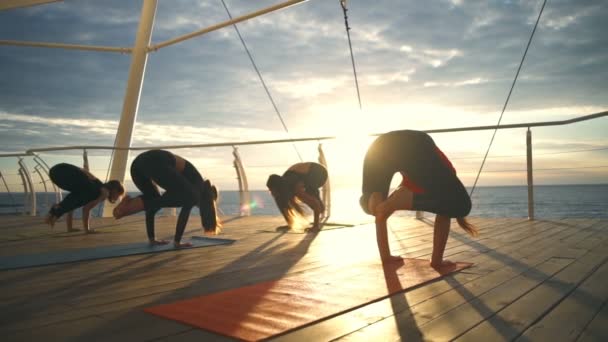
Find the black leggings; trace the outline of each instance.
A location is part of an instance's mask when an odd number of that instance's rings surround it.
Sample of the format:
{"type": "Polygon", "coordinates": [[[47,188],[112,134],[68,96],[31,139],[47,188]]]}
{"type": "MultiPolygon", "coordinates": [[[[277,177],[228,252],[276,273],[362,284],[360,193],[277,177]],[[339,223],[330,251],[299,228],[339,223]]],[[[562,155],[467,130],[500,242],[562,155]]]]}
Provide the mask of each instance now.
{"type": "Polygon", "coordinates": [[[161,208],[172,207],[182,207],[177,221],[175,237],[175,241],[180,241],[186,226],[192,207],[200,203],[203,178],[191,163],[187,162],[184,170],[180,174],[176,169],[176,160],[174,155],[168,151],[158,150],[151,150],[140,154],[133,161],[131,167],[131,177],[135,185],[142,193],[146,219],[146,229],[149,240],[155,239],[154,216],[161,208]],[[156,185],[160,186],[166,191],[161,195],[156,185]]]}
{"type": "Polygon", "coordinates": [[[61,163],[52,167],[49,172],[49,176],[52,182],[60,188],[70,192],[62,201],[51,208],[49,213],[58,218],[64,214],[80,207],[94,200],[100,195],[100,190],[103,184],[98,180],[91,180],[79,167],[65,163],[61,163]]]}
{"type": "Polygon", "coordinates": [[[437,148],[432,138],[427,133],[416,131],[405,130],[392,132],[382,135],[371,145],[364,162],[363,177],[363,193],[368,195],[372,192],[380,192],[387,196],[393,174],[397,172],[405,172],[411,181],[425,190],[422,194],[414,194],[412,210],[426,211],[450,217],[463,217],[469,215],[471,208],[471,200],[465,188],[452,169],[444,163],[438,153],[437,148]]]}
{"type": "Polygon", "coordinates": [[[328,173],[325,167],[320,164],[312,163],[309,170],[305,177],[305,191],[316,198],[322,203],[322,201],[320,197],[320,193],[319,189],[326,183],[328,177],[328,173]]]}

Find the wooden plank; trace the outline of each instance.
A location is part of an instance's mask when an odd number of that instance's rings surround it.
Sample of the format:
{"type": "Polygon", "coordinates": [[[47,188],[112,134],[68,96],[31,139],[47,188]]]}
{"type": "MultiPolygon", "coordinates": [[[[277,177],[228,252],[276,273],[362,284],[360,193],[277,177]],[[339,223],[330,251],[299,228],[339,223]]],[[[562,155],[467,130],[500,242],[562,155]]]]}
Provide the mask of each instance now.
{"type": "MultiPolygon", "coordinates": [[[[399,312],[393,317],[389,317],[379,322],[345,337],[345,339],[361,341],[374,340],[412,339],[417,340],[421,338],[420,326],[439,317],[443,313],[458,307],[465,303],[464,296],[469,293],[479,296],[487,289],[492,289],[500,283],[504,291],[508,291],[509,286],[502,285],[508,281],[512,283],[517,281],[510,273],[519,274],[527,269],[526,264],[534,267],[534,259],[539,257],[544,260],[544,258],[553,254],[555,249],[560,249],[559,245],[551,246],[552,240],[544,240],[545,245],[532,242],[539,248],[534,251],[528,251],[532,254],[530,258],[517,258],[514,266],[506,268],[507,264],[487,276],[475,280],[451,291],[447,292],[410,309],[412,312],[399,312]],[[538,254],[538,250],[543,251],[538,254]]],[[[531,270],[532,274],[539,274],[535,270],[531,270]]],[[[439,338],[439,340],[447,339],[447,336],[439,338]]],[[[447,322],[448,330],[451,323],[447,322]]],[[[424,335],[425,339],[430,337],[424,335]]],[[[442,326],[436,329],[441,330],[442,326]]]]}
{"type": "Polygon", "coordinates": [[[601,309],[585,329],[576,341],[579,342],[605,342],[608,335],[608,301],[605,301],[603,304],[601,309]]]}
{"type": "MultiPolygon", "coordinates": [[[[498,340],[496,339],[511,340],[518,336],[528,327],[541,317],[571,291],[583,280],[600,265],[605,262],[605,258],[595,253],[590,253],[573,263],[555,275],[507,303],[504,308],[493,309],[497,313],[488,317],[485,321],[460,335],[456,340],[463,341],[498,340]]],[[[565,325],[570,325],[564,322],[565,325]]]]}
{"type": "MultiPolygon", "coordinates": [[[[492,314],[491,307],[484,307],[477,304],[480,298],[495,298],[499,302],[510,299],[507,289],[512,288],[526,289],[537,284],[527,278],[538,270],[528,270],[521,275],[515,270],[506,268],[495,272],[487,276],[479,278],[471,282],[435,297],[430,301],[424,302],[406,311],[400,312],[366,328],[346,336],[340,340],[349,341],[392,340],[399,339],[409,341],[425,340],[446,341],[455,336],[458,328],[469,321],[479,322],[492,314]],[[466,305],[473,302],[473,306],[466,305]]],[[[551,260],[542,263],[537,266],[540,272],[551,274],[560,270],[567,264],[567,259],[551,260]]]]}
{"type": "MultiPolygon", "coordinates": [[[[297,340],[332,340],[356,330],[362,329],[355,334],[349,336],[345,339],[366,340],[390,340],[399,337],[396,320],[402,321],[413,314],[429,317],[433,314],[439,314],[431,307],[429,312],[425,313],[424,305],[452,295],[446,293],[450,291],[455,293],[454,286],[460,286],[476,288],[479,281],[480,275],[468,274],[468,279],[461,274],[457,274],[451,280],[434,283],[407,293],[404,299],[395,300],[395,297],[379,302],[349,313],[301,330],[285,336],[286,340],[293,338],[297,340]],[[427,288],[433,295],[425,296],[427,288]],[[391,318],[392,315],[398,315],[395,319],[391,318]],[[354,323],[358,320],[358,324],[354,323]]],[[[521,250],[521,244],[532,244],[540,248],[544,252],[528,251],[533,257],[526,260],[526,268],[523,264],[504,268],[521,259],[511,259],[511,262],[499,261],[485,254],[479,254],[475,257],[465,260],[483,264],[495,264],[500,265],[494,273],[502,273],[498,275],[490,275],[489,278],[496,277],[493,282],[498,283],[512,277],[545,260],[553,254],[554,250],[560,248],[550,241],[540,237],[540,244],[533,239],[527,240],[517,245],[507,244],[496,250],[504,253],[521,250]],[[499,280],[501,276],[505,279],[499,280]]],[[[459,294],[455,294],[454,298],[447,300],[456,300],[455,305],[464,301],[459,294]]],[[[485,278],[481,286],[490,284],[492,280],[485,278]]],[[[515,255],[519,257],[524,257],[527,255],[515,255]]],[[[463,272],[468,273],[469,268],[463,272]]]]}
{"type": "MultiPolygon", "coordinates": [[[[583,330],[596,315],[600,311],[602,304],[608,300],[608,263],[604,262],[602,266],[596,271],[554,308],[538,321],[526,329],[518,341],[552,341],[563,340],[574,341],[581,334],[583,330]]],[[[608,334],[604,337],[608,338],[608,334]]]]}
{"type": "Polygon", "coordinates": [[[198,329],[192,329],[182,333],[172,335],[164,336],[154,340],[154,341],[169,342],[202,342],[200,341],[209,342],[231,342],[237,340],[230,338],[226,337],[202,330],[198,329]]]}
{"type": "Polygon", "coordinates": [[[25,329],[18,332],[3,335],[3,341],[36,341],[47,340],[51,337],[58,341],[72,340],[85,341],[91,340],[102,341],[137,341],[154,339],[158,336],[172,335],[191,330],[191,328],[172,321],[151,316],[139,311],[128,311],[115,314],[110,318],[103,316],[93,316],[60,322],[56,324],[39,327],[35,329],[25,329]]]}
{"type": "MultiPolygon", "coordinates": [[[[131,277],[125,276],[125,278],[133,278],[131,277]]],[[[154,285],[154,282],[150,282],[153,283],[154,285]]]]}
{"type": "MultiPolygon", "coordinates": [[[[148,305],[180,299],[298,273],[310,275],[334,272],[346,278],[354,270],[339,265],[332,261],[340,247],[346,263],[356,263],[357,257],[364,258],[376,257],[375,232],[372,225],[327,231],[317,234],[285,234],[257,233],[258,228],[282,224],[282,217],[247,217],[228,222],[223,237],[237,238],[238,242],[228,248],[205,248],[146,256],[118,258],[16,271],[0,272],[0,316],[10,320],[0,319],[0,330],[27,337],[26,331],[42,331],[49,336],[56,330],[65,329],[72,322],[83,327],[78,336],[102,336],[112,340],[138,340],[163,337],[167,340],[193,340],[199,338],[223,339],[218,336],[169,321],[158,324],[158,330],[149,335],[139,329],[127,329],[128,325],[140,326],[155,325],[155,321],[137,310],[148,305]],[[177,324],[177,330],[172,330],[172,324],[177,324]]],[[[448,298],[440,294],[455,292],[454,286],[460,287],[493,274],[510,263],[520,265],[512,269],[526,269],[521,265],[532,265],[537,257],[561,254],[570,257],[578,257],[601,242],[605,233],[599,226],[589,230],[584,228],[599,220],[566,220],[529,222],[523,219],[473,219],[482,229],[483,239],[471,240],[454,227],[446,252],[449,257],[478,259],[478,267],[417,289],[401,299],[391,298],[307,328],[317,332],[333,330],[350,332],[372,323],[406,316],[407,310],[421,310],[409,315],[418,318],[427,310],[422,303],[448,298]],[[402,316],[391,316],[396,307],[402,316]]],[[[38,222],[26,228],[28,236],[19,241],[1,242],[3,252],[14,253],[25,250],[50,250],[139,241],[146,238],[142,220],[116,225],[110,220],[97,221],[95,226],[108,224],[108,233],[93,236],[81,234],[66,236],[49,235],[48,229],[38,222]]],[[[391,244],[395,251],[403,251],[419,257],[429,257],[432,247],[432,228],[426,223],[408,218],[398,218],[391,233],[391,244]]],[[[159,218],[158,235],[173,238],[175,218],[159,218]]],[[[189,234],[201,231],[194,221],[188,227],[189,234]]],[[[26,231],[15,228],[0,232],[13,234],[26,231]]],[[[428,306],[428,311],[436,319],[441,317],[441,312],[431,312],[432,306],[428,306]]],[[[288,341],[300,335],[295,332],[284,336],[288,341]]],[[[602,220],[604,231],[608,221],[602,220]]],[[[321,340],[328,334],[318,334],[321,340]]],[[[371,326],[383,327],[380,323],[371,326]]]]}

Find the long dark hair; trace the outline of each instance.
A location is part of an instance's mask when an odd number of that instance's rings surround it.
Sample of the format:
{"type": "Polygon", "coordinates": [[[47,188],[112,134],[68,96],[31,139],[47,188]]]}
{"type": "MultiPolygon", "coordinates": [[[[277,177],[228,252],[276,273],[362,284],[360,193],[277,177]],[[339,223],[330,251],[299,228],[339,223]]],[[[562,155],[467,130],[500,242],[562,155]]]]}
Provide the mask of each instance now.
{"type": "Polygon", "coordinates": [[[199,208],[202,219],[203,229],[207,232],[211,232],[217,235],[221,230],[221,223],[219,218],[217,215],[217,207],[218,191],[215,185],[212,185],[209,180],[205,180],[200,187],[200,195],[199,208]]]}
{"type": "Polygon", "coordinates": [[[467,222],[466,217],[457,217],[456,219],[459,226],[464,230],[470,235],[474,237],[479,235],[479,233],[477,228],[472,224],[468,221],[467,222]]]}
{"type": "Polygon", "coordinates": [[[293,227],[296,215],[304,215],[304,211],[302,207],[299,203],[295,195],[294,189],[289,187],[281,176],[274,174],[269,176],[266,184],[272,195],[276,203],[278,208],[290,227],[293,227]]]}
{"type": "MultiPolygon", "coordinates": [[[[123,185],[120,181],[116,180],[111,180],[102,185],[102,186],[108,189],[109,192],[114,191],[120,196],[121,196],[125,193],[125,189],[123,185]]],[[[108,196],[108,201],[112,203],[116,203],[116,199],[113,199],[113,200],[109,197],[108,196]]]]}

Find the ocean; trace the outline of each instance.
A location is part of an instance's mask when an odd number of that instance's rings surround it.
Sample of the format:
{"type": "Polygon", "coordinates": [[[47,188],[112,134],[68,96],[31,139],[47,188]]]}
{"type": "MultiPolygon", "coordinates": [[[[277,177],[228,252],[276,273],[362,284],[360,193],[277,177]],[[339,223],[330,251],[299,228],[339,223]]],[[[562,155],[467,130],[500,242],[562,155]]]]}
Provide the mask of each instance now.
{"type": "MultiPolygon", "coordinates": [[[[535,205],[535,217],[540,219],[573,218],[608,218],[608,183],[599,185],[543,185],[534,187],[535,205]]],[[[511,217],[516,218],[527,217],[527,186],[498,186],[496,187],[480,187],[475,190],[472,200],[473,206],[470,216],[485,217],[511,217]]],[[[355,219],[368,217],[363,213],[358,204],[359,194],[358,189],[350,190],[337,190],[333,192],[331,204],[332,218],[355,219]]],[[[265,191],[251,191],[251,201],[250,206],[252,215],[280,215],[269,192],[265,191]]],[[[24,193],[0,193],[0,214],[18,214],[23,212],[24,193]]],[[[240,212],[239,196],[238,191],[222,191],[220,195],[219,208],[224,215],[234,215],[240,212]]],[[[37,193],[37,213],[42,216],[48,211],[49,206],[53,204],[55,199],[54,193],[37,193]]],[[[414,216],[412,212],[400,211],[397,215],[404,216],[414,216]]],[[[93,216],[99,216],[102,208],[98,207],[93,210],[93,216]]],[[[80,210],[76,210],[75,217],[80,217],[80,210]]],[[[199,210],[193,210],[193,215],[197,215],[199,210]]],[[[138,192],[129,193],[135,197],[138,192]]]]}

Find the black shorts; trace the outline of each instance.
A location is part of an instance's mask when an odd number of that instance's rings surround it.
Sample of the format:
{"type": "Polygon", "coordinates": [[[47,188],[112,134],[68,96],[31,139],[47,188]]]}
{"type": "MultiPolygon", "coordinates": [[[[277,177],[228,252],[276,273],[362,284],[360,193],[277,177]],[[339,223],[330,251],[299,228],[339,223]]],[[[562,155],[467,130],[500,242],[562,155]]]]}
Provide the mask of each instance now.
{"type": "Polygon", "coordinates": [[[372,192],[379,192],[387,197],[392,178],[396,172],[404,172],[412,182],[425,190],[422,194],[414,194],[412,210],[426,211],[450,217],[463,217],[469,214],[471,207],[471,200],[465,188],[452,169],[442,159],[432,138],[424,132],[404,130],[390,132],[381,136],[370,146],[364,162],[362,206],[367,204],[366,200],[372,192]]]}

